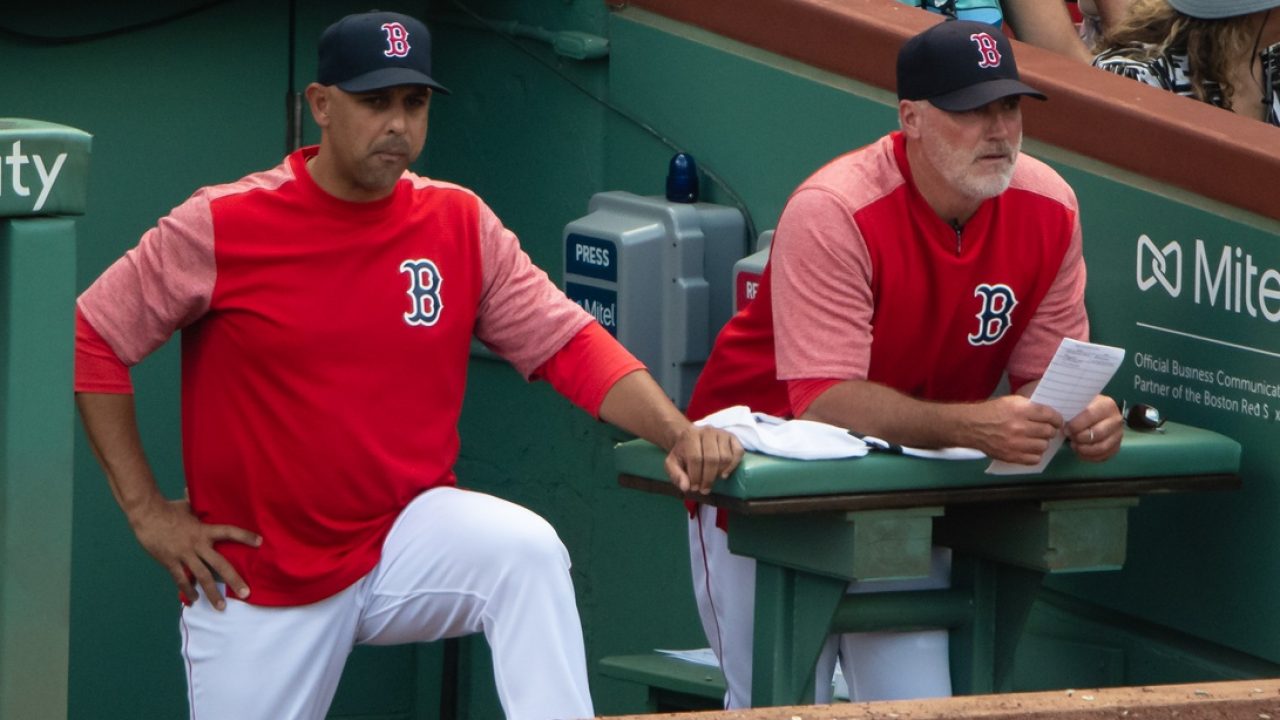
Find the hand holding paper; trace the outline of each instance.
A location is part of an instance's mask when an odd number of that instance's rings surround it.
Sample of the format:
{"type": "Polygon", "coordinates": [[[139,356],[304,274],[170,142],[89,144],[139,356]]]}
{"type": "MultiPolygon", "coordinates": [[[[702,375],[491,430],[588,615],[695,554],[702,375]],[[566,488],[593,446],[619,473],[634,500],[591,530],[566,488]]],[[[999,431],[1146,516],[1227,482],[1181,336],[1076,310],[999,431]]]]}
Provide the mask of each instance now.
{"type": "MultiPolygon", "coordinates": [[[[1122,363],[1125,353],[1124,349],[1064,338],[1048,368],[1031,397],[1031,401],[1051,407],[1060,413],[1064,420],[1070,420],[1080,413],[1102,390],[1122,363]]],[[[1037,465],[1021,465],[994,460],[986,472],[990,474],[1026,474],[1042,472],[1064,441],[1064,436],[1060,433],[1051,444],[1037,465]]]]}

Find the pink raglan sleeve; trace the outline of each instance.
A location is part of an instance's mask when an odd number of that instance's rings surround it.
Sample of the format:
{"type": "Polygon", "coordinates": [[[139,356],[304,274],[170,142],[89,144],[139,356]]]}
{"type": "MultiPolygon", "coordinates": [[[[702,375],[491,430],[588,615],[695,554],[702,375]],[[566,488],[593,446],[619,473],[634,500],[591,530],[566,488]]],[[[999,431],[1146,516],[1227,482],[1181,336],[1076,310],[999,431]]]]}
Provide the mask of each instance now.
{"type": "Polygon", "coordinates": [[[510,362],[526,379],[594,319],[562,293],[542,270],[532,263],[513,233],[504,227],[490,208],[478,199],[483,277],[475,333],[484,344],[510,362]]]}
{"type": "Polygon", "coordinates": [[[208,308],[215,277],[212,222],[207,191],[202,190],[175,209],[142,237],[139,244],[110,266],[78,299],[78,307],[85,319],[106,342],[125,365],[132,366],[163,344],[173,333],[199,318],[208,308]]]}
{"type": "Polygon", "coordinates": [[[794,194],[780,218],[770,259],[777,368],[779,380],[821,379],[858,380],[867,378],[870,359],[873,308],[871,263],[865,243],[850,210],[838,196],[821,188],[805,188],[794,194]]]}
{"type": "Polygon", "coordinates": [[[1041,378],[1064,337],[1085,341],[1089,339],[1089,324],[1084,302],[1086,283],[1086,270],[1082,249],[1082,233],[1078,211],[1074,212],[1072,234],[1065,254],[1050,289],[1038,307],[1010,357],[1008,372],[1012,389],[1016,390],[1026,383],[1041,378]]]}

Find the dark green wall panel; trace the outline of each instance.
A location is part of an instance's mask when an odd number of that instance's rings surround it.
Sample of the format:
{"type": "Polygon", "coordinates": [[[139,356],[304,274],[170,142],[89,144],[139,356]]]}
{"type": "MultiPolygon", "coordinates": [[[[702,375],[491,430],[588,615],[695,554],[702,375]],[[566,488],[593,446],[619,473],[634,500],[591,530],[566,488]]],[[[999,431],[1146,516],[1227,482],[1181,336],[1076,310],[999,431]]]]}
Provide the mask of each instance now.
{"type": "MultiPolygon", "coordinates": [[[[1059,167],[1079,193],[1086,231],[1085,246],[1090,269],[1089,308],[1095,338],[1126,347],[1129,355],[1108,390],[1117,398],[1154,404],[1170,419],[1214,429],[1242,442],[1244,487],[1238,492],[1146,499],[1133,515],[1129,561],[1123,573],[1074,578],[1056,584],[1108,608],[1124,611],[1274,662],[1280,662],[1280,621],[1263,600],[1280,592],[1280,577],[1264,559],[1280,554],[1280,531],[1267,509],[1280,504],[1280,479],[1277,475],[1277,411],[1280,407],[1280,304],[1275,297],[1261,303],[1258,294],[1267,271],[1280,266],[1280,225],[1186,198],[1170,199],[1168,188],[1120,185],[1087,170],[1059,167]],[[1270,384],[1253,391],[1226,386],[1229,376],[1270,384]],[[1185,366],[1209,373],[1207,380],[1177,372],[1185,366]],[[1219,275],[1224,249],[1228,254],[1231,279],[1219,275]],[[1162,278],[1155,265],[1165,263],[1162,278]],[[1215,302],[1209,288],[1218,287],[1215,302]],[[1264,304],[1275,319],[1265,317],[1264,304]]],[[[1280,292],[1280,274],[1265,286],[1280,292]]]]}
{"type": "Polygon", "coordinates": [[[749,47],[641,13],[616,16],[611,28],[610,92],[616,106],[654,131],[642,142],[646,132],[624,118],[614,116],[607,160],[607,176],[612,186],[643,194],[661,194],[670,150],[653,137],[655,133],[694,155],[702,167],[712,169],[733,191],[733,196],[718,182],[704,182],[709,200],[731,205],[735,194],[748,206],[757,230],[773,228],[789,194],[800,181],[839,154],[864,145],[896,126],[896,111],[888,106],[887,93],[848,80],[782,60],[749,47]]]}

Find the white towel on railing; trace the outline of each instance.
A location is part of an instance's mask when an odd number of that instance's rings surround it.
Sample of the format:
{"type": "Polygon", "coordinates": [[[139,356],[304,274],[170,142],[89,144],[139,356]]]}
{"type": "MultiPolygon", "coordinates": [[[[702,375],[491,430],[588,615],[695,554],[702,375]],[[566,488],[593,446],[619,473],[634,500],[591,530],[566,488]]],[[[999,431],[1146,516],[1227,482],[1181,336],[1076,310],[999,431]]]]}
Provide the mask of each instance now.
{"type": "Polygon", "coordinates": [[[987,457],[980,451],[969,448],[926,449],[900,446],[872,436],[857,436],[842,428],[821,422],[804,420],[785,420],[765,413],[753,412],[747,407],[738,405],[727,408],[696,421],[696,425],[718,427],[736,436],[746,450],[786,458],[806,460],[852,458],[861,457],[874,450],[925,458],[953,460],[972,460],[987,457]]]}
{"type": "Polygon", "coordinates": [[[776,456],[804,460],[861,457],[869,452],[868,444],[841,428],[824,423],[804,420],[785,420],[763,413],[753,413],[747,406],[730,407],[712,414],[696,422],[696,425],[718,427],[736,436],[746,450],[776,456]]]}

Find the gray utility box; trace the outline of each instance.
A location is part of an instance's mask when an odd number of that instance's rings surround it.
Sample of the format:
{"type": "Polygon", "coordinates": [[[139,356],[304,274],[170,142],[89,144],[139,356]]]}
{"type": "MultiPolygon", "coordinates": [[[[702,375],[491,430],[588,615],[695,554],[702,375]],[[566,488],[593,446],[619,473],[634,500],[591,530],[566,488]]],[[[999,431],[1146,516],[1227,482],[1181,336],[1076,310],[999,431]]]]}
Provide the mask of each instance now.
{"type": "Polygon", "coordinates": [[[569,223],[564,230],[565,261],[564,284],[565,293],[588,312],[651,370],[669,398],[680,408],[684,408],[716,334],[732,313],[732,268],[747,248],[745,222],[739,209],[707,203],[686,203],[616,191],[595,194],[590,201],[587,215],[569,223]]]}

